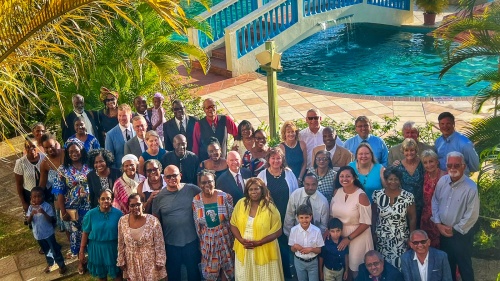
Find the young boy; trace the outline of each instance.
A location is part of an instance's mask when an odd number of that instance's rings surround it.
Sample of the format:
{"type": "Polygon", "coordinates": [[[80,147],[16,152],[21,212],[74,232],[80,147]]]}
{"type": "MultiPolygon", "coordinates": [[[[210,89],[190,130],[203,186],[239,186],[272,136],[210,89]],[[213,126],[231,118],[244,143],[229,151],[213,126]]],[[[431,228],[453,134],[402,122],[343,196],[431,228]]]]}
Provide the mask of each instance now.
{"type": "Polygon", "coordinates": [[[324,244],[320,229],[312,224],[311,225],[312,213],[312,208],[304,203],[297,208],[297,220],[299,224],[293,227],[290,232],[289,240],[289,244],[294,255],[294,263],[297,273],[298,281],[319,281],[318,264],[318,257],[324,244]]]}
{"type": "Polygon", "coordinates": [[[337,218],[332,218],[328,224],[329,234],[326,239],[319,258],[319,264],[320,276],[322,276],[324,281],[337,281],[346,280],[348,276],[348,247],[341,251],[338,250],[338,246],[342,240],[341,236],[343,225],[341,221],[337,218]]]}
{"type": "Polygon", "coordinates": [[[54,262],[58,264],[60,274],[64,274],[67,269],[64,262],[64,259],[61,252],[61,247],[57,242],[54,233],[54,228],[53,223],[55,222],[54,211],[51,205],[44,201],[44,190],[40,187],[34,187],[31,191],[31,204],[27,210],[28,223],[31,223],[34,237],[38,242],[45,255],[48,265],[44,270],[45,273],[50,273],[50,268],[54,263],[54,262]]]}

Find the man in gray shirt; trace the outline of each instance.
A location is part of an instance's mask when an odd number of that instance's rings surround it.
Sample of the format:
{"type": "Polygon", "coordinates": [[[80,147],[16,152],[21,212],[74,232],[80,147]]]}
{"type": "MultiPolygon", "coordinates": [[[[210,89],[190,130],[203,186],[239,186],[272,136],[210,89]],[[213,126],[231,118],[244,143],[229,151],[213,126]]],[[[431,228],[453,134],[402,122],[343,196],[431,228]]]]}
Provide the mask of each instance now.
{"type": "Polygon", "coordinates": [[[157,196],[153,202],[153,213],[161,222],[165,243],[167,255],[167,271],[169,280],[181,280],[181,265],[185,264],[189,281],[197,281],[201,280],[200,272],[198,266],[201,260],[201,254],[199,250],[199,242],[194,223],[192,207],[192,201],[194,196],[202,191],[197,185],[180,183],[181,175],[178,168],[173,165],[169,165],[164,170],[164,179],[167,185],[157,196]]]}
{"type": "Polygon", "coordinates": [[[456,281],[455,267],[458,266],[462,280],[466,281],[471,280],[475,280],[472,266],[471,255],[475,227],[479,214],[479,201],[477,185],[464,174],[466,167],[464,156],[458,152],[454,151],[447,154],[447,166],[448,175],[443,176],[438,182],[432,200],[432,216],[431,220],[436,224],[440,234],[441,250],[447,253],[452,276],[453,280],[456,281]]]}

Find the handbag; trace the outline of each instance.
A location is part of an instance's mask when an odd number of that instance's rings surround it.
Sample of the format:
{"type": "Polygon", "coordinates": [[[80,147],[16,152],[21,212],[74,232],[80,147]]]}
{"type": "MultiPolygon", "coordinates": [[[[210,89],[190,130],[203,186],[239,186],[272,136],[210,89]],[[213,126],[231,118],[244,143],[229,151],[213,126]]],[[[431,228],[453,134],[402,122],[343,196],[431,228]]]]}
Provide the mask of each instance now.
{"type": "MultiPolygon", "coordinates": [[[[78,213],[76,209],[66,209],[66,215],[67,213],[70,217],[70,221],[78,221],[78,213]]],[[[61,218],[64,222],[64,217],[61,211],[61,218]]]]}

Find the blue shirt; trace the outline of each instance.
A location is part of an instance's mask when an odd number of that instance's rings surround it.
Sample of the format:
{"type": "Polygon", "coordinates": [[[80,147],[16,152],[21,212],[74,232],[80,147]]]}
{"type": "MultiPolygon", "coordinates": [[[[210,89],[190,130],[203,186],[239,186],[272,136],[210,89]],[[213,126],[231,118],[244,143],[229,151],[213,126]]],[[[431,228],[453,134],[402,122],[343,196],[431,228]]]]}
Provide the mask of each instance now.
{"type": "Polygon", "coordinates": [[[378,163],[382,164],[385,167],[387,167],[388,157],[388,149],[384,141],[380,137],[374,136],[370,134],[364,141],[359,135],[357,135],[345,141],[344,146],[347,149],[356,157],[356,151],[360,143],[365,142],[369,144],[372,149],[378,163]]]}
{"type": "MultiPolygon", "coordinates": [[[[38,213],[33,216],[32,223],[32,229],[35,240],[42,240],[47,238],[54,234],[54,227],[51,221],[47,220],[44,214],[38,213]]],[[[40,206],[50,217],[55,217],[54,211],[51,205],[44,201],[40,206]]],[[[27,212],[27,216],[30,216],[33,210],[33,205],[30,205],[27,212]]]]}
{"type": "Polygon", "coordinates": [[[438,155],[440,168],[446,171],[446,157],[449,152],[457,151],[463,154],[466,165],[465,174],[469,174],[471,172],[475,172],[479,170],[479,157],[476,151],[475,151],[473,143],[465,136],[458,132],[454,132],[448,137],[440,136],[435,142],[435,149],[438,155]]]}
{"type": "Polygon", "coordinates": [[[342,237],[340,237],[338,243],[336,243],[329,237],[325,240],[325,244],[321,250],[320,257],[322,257],[324,261],[324,266],[330,270],[339,271],[345,267],[345,257],[349,252],[348,247],[341,251],[338,250],[338,246],[342,240],[342,237]]]}

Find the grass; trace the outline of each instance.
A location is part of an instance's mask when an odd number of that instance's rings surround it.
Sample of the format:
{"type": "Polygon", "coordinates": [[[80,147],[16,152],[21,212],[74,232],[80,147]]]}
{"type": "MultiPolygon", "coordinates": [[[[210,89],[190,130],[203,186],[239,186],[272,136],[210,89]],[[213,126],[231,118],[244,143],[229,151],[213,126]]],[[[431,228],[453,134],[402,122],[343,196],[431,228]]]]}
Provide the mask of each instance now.
{"type": "Polygon", "coordinates": [[[34,239],[32,231],[17,217],[0,212],[0,258],[15,254],[22,251],[29,249],[38,245],[35,239],[34,239]]]}

